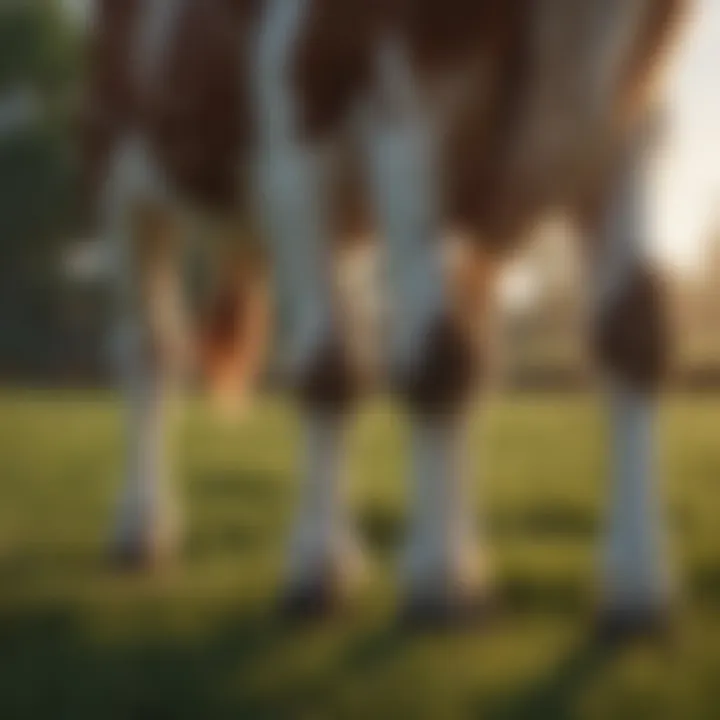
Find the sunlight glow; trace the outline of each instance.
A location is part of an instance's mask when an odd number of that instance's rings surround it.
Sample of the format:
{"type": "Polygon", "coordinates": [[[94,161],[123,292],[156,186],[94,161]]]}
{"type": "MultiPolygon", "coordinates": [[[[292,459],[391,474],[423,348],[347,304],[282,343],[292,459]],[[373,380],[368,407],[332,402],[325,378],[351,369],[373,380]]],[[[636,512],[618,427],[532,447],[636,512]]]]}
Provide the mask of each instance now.
{"type": "Polygon", "coordinates": [[[700,0],[675,68],[669,94],[670,130],[667,151],[660,168],[658,225],[659,251],[662,257],[680,267],[692,267],[701,262],[704,244],[714,224],[720,222],[720,97],[717,74],[720,69],[720,3],[716,0],[700,0]]]}

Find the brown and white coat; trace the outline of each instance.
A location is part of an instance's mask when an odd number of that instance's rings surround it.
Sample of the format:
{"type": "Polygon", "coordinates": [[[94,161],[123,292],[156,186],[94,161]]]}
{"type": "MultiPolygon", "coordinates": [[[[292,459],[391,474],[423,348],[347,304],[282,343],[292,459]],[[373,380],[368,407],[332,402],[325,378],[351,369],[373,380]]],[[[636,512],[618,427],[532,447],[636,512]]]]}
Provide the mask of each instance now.
{"type": "Polygon", "coordinates": [[[599,364],[605,369],[613,426],[613,494],[602,582],[608,609],[623,615],[663,610],[670,599],[655,463],[654,417],[666,346],[658,284],[644,256],[648,217],[643,197],[658,144],[664,62],[687,0],[97,0],[86,133],[88,190],[101,189],[102,218],[121,255],[122,320],[133,418],[126,505],[121,515],[120,544],[143,549],[159,541],[163,463],[159,434],[171,359],[180,353],[166,291],[171,282],[151,248],[161,245],[156,213],[199,206],[220,217],[253,216],[268,243],[276,280],[276,299],[292,318],[279,351],[304,407],[307,451],[302,472],[303,498],[291,544],[287,582],[289,596],[300,604],[327,598],[352,575],[358,559],[343,487],[344,436],[363,373],[345,339],[330,268],[337,239],[375,231],[382,241],[393,322],[386,349],[388,372],[412,413],[413,502],[405,566],[406,593],[413,612],[460,610],[473,605],[485,591],[486,563],[477,551],[465,472],[461,469],[469,401],[481,374],[485,318],[498,268],[547,213],[564,212],[583,234],[599,364]],[[466,240],[461,270],[448,282],[440,239],[449,232],[466,240]]]}

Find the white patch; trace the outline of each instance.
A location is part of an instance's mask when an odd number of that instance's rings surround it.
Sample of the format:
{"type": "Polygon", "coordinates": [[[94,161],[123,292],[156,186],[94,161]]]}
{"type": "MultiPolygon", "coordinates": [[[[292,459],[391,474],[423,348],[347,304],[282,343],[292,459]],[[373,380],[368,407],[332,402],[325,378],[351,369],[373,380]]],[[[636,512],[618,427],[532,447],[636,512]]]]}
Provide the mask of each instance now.
{"type": "Polygon", "coordinates": [[[127,404],[125,478],[114,541],[121,550],[155,553],[172,542],[177,528],[177,511],[170,492],[166,442],[168,431],[169,396],[173,380],[170,363],[151,364],[147,354],[148,334],[153,333],[152,342],[172,353],[184,346],[181,312],[176,278],[167,276],[168,258],[158,259],[162,266],[144,271],[134,252],[135,232],[133,211],[139,202],[153,202],[162,205],[168,198],[167,187],[149,152],[141,140],[132,137],[120,145],[111,167],[103,197],[103,211],[116,277],[118,314],[115,340],[119,374],[127,404]]]}
{"type": "Polygon", "coordinates": [[[388,40],[382,47],[377,64],[377,86],[374,99],[380,103],[368,105],[365,121],[372,191],[379,222],[387,244],[387,279],[390,290],[391,312],[391,361],[406,370],[417,358],[430,325],[443,308],[444,280],[441,235],[441,214],[436,153],[439,149],[439,120],[435,113],[429,111],[427,99],[417,84],[407,55],[397,43],[388,40]]]}
{"type": "MultiPolygon", "coordinates": [[[[173,201],[167,180],[147,145],[141,137],[129,136],[119,144],[110,165],[110,170],[103,190],[101,211],[107,228],[111,232],[126,234],[128,230],[127,225],[130,221],[130,211],[137,202],[150,202],[165,205],[170,205],[173,201]]],[[[122,243],[113,242],[115,247],[122,247],[122,243]]]]}
{"type": "Polygon", "coordinates": [[[157,274],[151,278],[144,278],[134,253],[133,241],[134,227],[134,209],[142,202],[165,208],[169,213],[175,206],[169,187],[151,152],[140,138],[131,137],[120,143],[112,162],[102,197],[101,213],[104,219],[106,251],[114,274],[120,302],[117,310],[121,314],[119,327],[113,345],[121,374],[125,376],[125,369],[138,356],[139,338],[142,326],[152,328],[168,345],[167,338],[179,338],[170,342],[180,347],[186,343],[178,337],[184,332],[178,298],[170,296],[177,290],[171,278],[157,274]],[[149,298],[142,306],[138,300],[143,292],[149,298]],[[139,317],[139,312],[152,312],[154,317],[139,317]]]}
{"type": "Polygon", "coordinates": [[[612,478],[612,496],[604,564],[604,594],[613,606],[647,609],[663,608],[670,599],[671,586],[662,503],[655,432],[657,409],[655,400],[627,390],[614,388],[610,394],[613,451],[612,478]]]}
{"type": "Polygon", "coordinates": [[[438,421],[433,424],[415,423],[412,437],[413,503],[410,516],[410,533],[404,561],[403,573],[410,593],[419,596],[441,591],[449,581],[454,588],[477,589],[486,581],[488,568],[478,545],[471,481],[468,465],[469,455],[467,421],[463,419],[455,421],[438,421]]]}
{"type": "Polygon", "coordinates": [[[299,514],[291,538],[287,575],[288,585],[296,587],[311,579],[324,579],[328,572],[339,573],[346,581],[355,582],[362,571],[362,557],[348,508],[347,448],[348,420],[344,418],[329,418],[311,417],[306,419],[304,445],[306,454],[304,463],[299,514]]]}
{"type": "Polygon", "coordinates": [[[139,352],[141,331],[137,315],[139,308],[136,299],[140,291],[141,277],[133,254],[133,209],[139,202],[160,200],[166,196],[159,172],[144,143],[139,138],[129,138],[120,144],[111,163],[101,200],[101,215],[104,225],[104,234],[102,241],[106,244],[118,296],[119,326],[115,328],[115,336],[112,343],[114,359],[118,362],[120,374],[124,377],[130,373],[130,365],[134,363],[139,352]]]}
{"type": "Polygon", "coordinates": [[[288,315],[289,337],[281,346],[281,356],[286,372],[295,376],[302,370],[317,349],[328,329],[330,318],[329,235],[326,185],[330,148],[307,146],[297,137],[298,127],[297,109],[293,100],[289,59],[308,4],[307,0],[274,0],[267,3],[266,13],[261,23],[254,66],[258,72],[254,80],[257,117],[260,134],[257,181],[257,189],[265,227],[272,246],[280,313],[288,315]]]}
{"type": "Polygon", "coordinates": [[[126,443],[125,477],[113,540],[119,550],[154,553],[169,550],[177,535],[179,523],[179,511],[171,485],[168,441],[172,409],[168,404],[167,389],[163,383],[141,372],[130,372],[126,371],[126,386],[127,412],[125,421],[126,443]]]}

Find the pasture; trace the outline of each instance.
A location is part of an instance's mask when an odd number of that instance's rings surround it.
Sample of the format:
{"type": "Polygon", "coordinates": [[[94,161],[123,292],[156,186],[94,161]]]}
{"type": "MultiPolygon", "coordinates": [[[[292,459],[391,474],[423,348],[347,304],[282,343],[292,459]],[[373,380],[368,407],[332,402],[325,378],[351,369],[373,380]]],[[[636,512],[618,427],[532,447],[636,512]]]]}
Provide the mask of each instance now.
{"type": "Polygon", "coordinates": [[[296,422],[283,399],[263,399],[251,419],[236,426],[222,424],[200,403],[191,403],[179,429],[178,470],[185,511],[186,545],[182,563],[154,576],[117,575],[107,566],[104,550],[118,479],[121,419],[117,399],[103,393],[11,393],[0,395],[0,719],[155,720],[182,718],[712,718],[720,715],[720,398],[669,397],[663,415],[669,503],[676,554],[687,594],[673,645],[640,644],[612,651],[591,638],[595,549],[604,503],[603,425],[596,404],[584,397],[526,396],[494,400],[486,432],[478,425],[475,435],[489,440],[477,473],[504,607],[495,624],[483,631],[452,635],[411,633],[395,624],[396,581],[392,570],[402,532],[405,488],[401,446],[404,427],[398,414],[381,401],[368,408],[359,423],[353,450],[354,495],[374,565],[361,606],[350,617],[315,626],[292,625],[278,618],[274,604],[284,539],[296,490],[290,470],[298,436],[296,422]]]}

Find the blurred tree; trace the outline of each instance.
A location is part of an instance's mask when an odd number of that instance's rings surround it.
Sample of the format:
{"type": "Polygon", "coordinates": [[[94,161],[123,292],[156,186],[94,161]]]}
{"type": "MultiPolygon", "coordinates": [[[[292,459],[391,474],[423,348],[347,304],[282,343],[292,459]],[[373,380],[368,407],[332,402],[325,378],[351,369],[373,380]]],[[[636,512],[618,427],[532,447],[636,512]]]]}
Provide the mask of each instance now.
{"type": "Polygon", "coordinates": [[[41,369],[37,365],[51,361],[53,318],[57,307],[59,247],[71,230],[75,170],[70,130],[73,98],[77,81],[77,39],[68,17],[56,0],[7,0],[0,4],[0,248],[2,252],[0,267],[0,369],[5,371],[41,369]]]}

